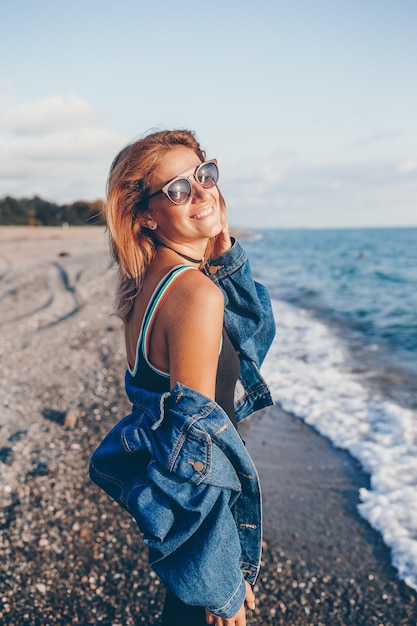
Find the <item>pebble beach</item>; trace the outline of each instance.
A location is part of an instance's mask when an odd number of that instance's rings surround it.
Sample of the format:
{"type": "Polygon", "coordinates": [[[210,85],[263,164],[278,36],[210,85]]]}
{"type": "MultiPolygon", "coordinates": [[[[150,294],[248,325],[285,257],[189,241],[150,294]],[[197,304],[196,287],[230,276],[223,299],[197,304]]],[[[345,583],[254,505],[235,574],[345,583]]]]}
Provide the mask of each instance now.
{"type": "MultiPolygon", "coordinates": [[[[147,564],[147,556],[134,520],[88,480],[88,458],[106,432],[130,410],[123,389],[125,362],[121,322],[112,315],[115,269],[110,260],[104,228],[92,227],[0,227],[0,495],[0,623],[10,626],[88,625],[122,626],[159,624],[164,588],[147,564]]],[[[260,473],[264,503],[264,538],[263,567],[256,586],[256,610],[249,615],[248,626],[281,625],[304,626],[363,625],[392,626],[417,624],[417,593],[399,579],[380,536],[357,512],[358,491],[370,481],[357,462],[295,417],[275,406],[251,417],[242,427],[242,435],[260,473]]]]}

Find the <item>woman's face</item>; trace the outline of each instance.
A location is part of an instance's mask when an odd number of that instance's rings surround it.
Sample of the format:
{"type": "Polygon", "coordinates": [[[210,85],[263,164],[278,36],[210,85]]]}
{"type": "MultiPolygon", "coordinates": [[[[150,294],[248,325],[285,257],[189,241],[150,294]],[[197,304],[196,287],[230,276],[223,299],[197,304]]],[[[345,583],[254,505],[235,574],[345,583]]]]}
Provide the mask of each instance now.
{"type": "Polygon", "coordinates": [[[172,242],[183,243],[190,243],[216,236],[222,229],[221,211],[217,186],[207,189],[203,188],[192,175],[201,161],[192,149],[180,145],[171,149],[162,156],[152,175],[150,193],[151,194],[159,190],[169,181],[181,175],[187,176],[192,188],[191,196],[187,203],[179,205],[173,203],[163,192],[149,200],[149,214],[157,225],[156,235],[172,242]]]}

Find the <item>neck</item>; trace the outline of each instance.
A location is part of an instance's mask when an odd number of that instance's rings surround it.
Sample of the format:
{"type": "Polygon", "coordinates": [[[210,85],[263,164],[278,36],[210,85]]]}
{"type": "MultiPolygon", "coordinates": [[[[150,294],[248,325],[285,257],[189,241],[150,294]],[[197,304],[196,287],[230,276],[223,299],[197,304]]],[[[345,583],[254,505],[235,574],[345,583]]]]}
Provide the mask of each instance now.
{"type": "Polygon", "coordinates": [[[198,259],[193,258],[174,249],[164,243],[158,240],[157,244],[166,248],[170,250],[183,258],[188,261],[195,264],[199,264],[199,265],[204,262],[204,256],[198,259]]]}

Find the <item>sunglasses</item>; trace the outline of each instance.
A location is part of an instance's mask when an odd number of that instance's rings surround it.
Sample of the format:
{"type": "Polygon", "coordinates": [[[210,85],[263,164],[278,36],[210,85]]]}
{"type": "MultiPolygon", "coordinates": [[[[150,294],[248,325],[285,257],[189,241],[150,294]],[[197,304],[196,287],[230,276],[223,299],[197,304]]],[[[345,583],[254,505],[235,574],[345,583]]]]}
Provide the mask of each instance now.
{"type": "Polygon", "coordinates": [[[179,176],[166,183],[161,189],[147,196],[144,200],[148,200],[162,193],[166,195],[172,203],[179,205],[186,204],[189,200],[192,194],[192,187],[189,179],[192,177],[205,189],[213,188],[217,184],[219,176],[219,172],[216,159],[201,163],[197,166],[192,174],[188,176],[179,176]]]}

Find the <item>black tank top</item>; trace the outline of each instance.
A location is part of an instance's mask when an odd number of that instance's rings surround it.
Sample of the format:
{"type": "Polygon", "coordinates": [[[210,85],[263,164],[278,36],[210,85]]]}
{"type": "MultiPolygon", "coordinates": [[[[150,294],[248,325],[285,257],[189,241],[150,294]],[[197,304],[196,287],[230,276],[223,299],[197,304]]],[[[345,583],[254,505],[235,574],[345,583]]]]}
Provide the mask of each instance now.
{"type": "MultiPolygon", "coordinates": [[[[173,268],[160,282],[156,288],[149,302],[145,312],[137,343],[135,364],[133,370],[127,367],[133,383],[136,387],[160,393],[170,390],[170,377],[168,373],[158,369],[151,364],[148,357],[151,333],[157,314],[169,292],[184,272],[189,270],[198,271],[193,267],[184,265],[173,268]]],[[[215,400],[221,406],[235,426],[237,426],[234,407],[234,392],[240,369],[240,364],[238,356],[225,330],[223,329],[216,379],[215,400]]]]}

